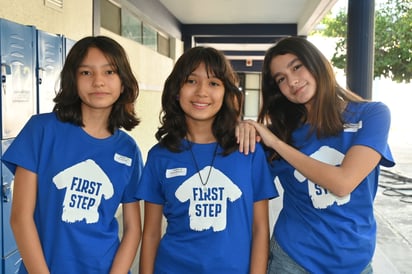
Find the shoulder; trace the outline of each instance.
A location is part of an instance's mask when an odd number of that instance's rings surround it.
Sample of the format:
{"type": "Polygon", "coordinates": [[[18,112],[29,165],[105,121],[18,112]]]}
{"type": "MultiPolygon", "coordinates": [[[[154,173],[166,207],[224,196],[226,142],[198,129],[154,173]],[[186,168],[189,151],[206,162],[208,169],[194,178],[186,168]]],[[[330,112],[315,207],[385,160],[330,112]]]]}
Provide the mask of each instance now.
{"type": "Polygon", "coordinates": [[[50,124],[59,122],[55,113],[52,112],[48,113],[36,114],[30,117],[29,123],[39,124],[43,125],[46,124],[50,124]]]}
{"type": "Polygon", "coordinates": [[[255,151],[254,154],[259,156],[261,155],[265,155],[265,151],[263,145],[259,142],[260,143],[256,143],[255,147],[255,151]]]}
{"type": "Polygon", "coordinates": [[[137,142],[136,141],[133,137],[123,130],[121,129],[120,128],[117,132],[117,135],[118,133],[120,139],[124,142],[125,142],[130,145],[137,146],[137,142]]]}
{"type": "Polygon", "coordinates": [[[38,114],[32,115],[25,125],[21,132],[22,135],[25,132],[32,132],[37,134],[38,133],[48,130],[48,131],[53,130],[57,124],[63,123],[59,121],[54,113],[44,113],[42,114],[38,114]]]}
{"type": "Polygon", "coordinates": [[[377,101],[369,101],[365,102],[353,102],[349,103],[348,108],[349,110],[362,111],[378,111],[389,112],[389,107],[385,104],[383,102],[377,101]]]}
{"type": "Polygon", "coordinates": [[[158,143],[151,147],[150,150],[148,152],[148,156],[153,157],[155,157],[167,154],[176,154],[174,153],[173,153],[164,146],[158,143]]]}
{"type": "Polygon", "coordinates": [[[349,103],[346,112],[347,117],[358,117],[362,119],[367,117],[379,119],[390,119],[390,110],[388,106],[382,102],[376,101],[370,101],[366,102],[355,102],[349,103]]]}

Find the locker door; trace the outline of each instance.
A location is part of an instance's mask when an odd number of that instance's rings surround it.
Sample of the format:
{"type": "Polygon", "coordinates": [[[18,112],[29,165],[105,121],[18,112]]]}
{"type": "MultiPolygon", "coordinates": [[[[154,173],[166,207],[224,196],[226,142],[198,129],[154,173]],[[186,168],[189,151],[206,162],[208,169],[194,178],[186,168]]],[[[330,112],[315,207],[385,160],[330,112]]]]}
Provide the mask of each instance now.
{"type": "Polygon", "coordinates": [[[63,44],[64,44],[64,57],[63,64],[64,62],[64,61],[73,45],[77,42],[76,41],[68,38],[66,37],[64,37],[63,40],[64,40],[63,44]]]}
{"type": "MultiPolygon", "coordinates": [[[[13,253],[17,250],[17,247],[10,225],[11,202],[13,194],[13,186],[14,176],[6,166],[1,162],[1,169],[2,191],[2,197],[1,195],[2,203],[2,232],[3,243],[2,247],[3,251],[3,260],[6,260],[13,253]]],[[[1,140],[1,154],[2,156],[12,142],[14,139],[8,139],[6,140],[1,140]]],[[[15,273],[7,271],[4,273],[15,273]]],[[[15,261],[8,264],[15,264],[15,261]]],[[[16,258],[17,261],[19,258],[16,258]]]]}
{"type": "Polygon", "coordinates": [[[51,112],[54,106],[53,100],[59,87],[59,78],[62,67],[63,59],[63,40],[62,36],[48,33],[37,29],[37,77],[38,109],[38,113],[51,112]]]}
{"type": "Polygon", "coordinates": [[[0,19],[0,32],[1,84],[1,139],[14,138],[25,124],[32,114],[36,113],[36,97],[34,81],[35,75],[34,69],[35,67],[35,28],[31,26],[25,26],[2,19],[0,19]]]}

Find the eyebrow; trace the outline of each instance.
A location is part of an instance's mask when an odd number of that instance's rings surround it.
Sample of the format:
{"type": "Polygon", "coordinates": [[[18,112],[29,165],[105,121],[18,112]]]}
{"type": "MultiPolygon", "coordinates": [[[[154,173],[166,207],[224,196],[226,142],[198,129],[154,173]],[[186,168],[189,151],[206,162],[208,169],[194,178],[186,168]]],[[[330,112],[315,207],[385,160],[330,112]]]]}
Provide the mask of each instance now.
{"type": "MultiPolygon", "coordinates": [[[[80,63],[79,68],[83,68],[88,67],[86,68],[98,67],[96,66],[93,64],[81,64],[80,63]]],[[[108,63],[100,66],[99,67],[114,67],[112,64],[108,63]]]]}
{"type": "MultiPolygon", "coordinates": [[[[289,68],[295,63],[300,60],[299,59],[297,56],[296,58],[292,59],[289,63],[288,62],[286,67],[289,68]]],[[[281,73],[274,73],[276,74],[272,75],[273,80],[274,79],[281,73]]]]}

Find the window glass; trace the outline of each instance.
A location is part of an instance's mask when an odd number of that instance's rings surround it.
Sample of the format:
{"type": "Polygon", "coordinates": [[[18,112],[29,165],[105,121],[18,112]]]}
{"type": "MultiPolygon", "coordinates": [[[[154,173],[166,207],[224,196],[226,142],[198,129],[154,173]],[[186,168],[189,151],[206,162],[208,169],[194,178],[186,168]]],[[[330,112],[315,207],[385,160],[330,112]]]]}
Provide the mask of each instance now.
{"type": "Polygon", "coordinates": [[[125,9],[121,9],[121,35],[124,37],[128,38],[137,42],[142,43],[142,22],[136,17],[125,9]]]}

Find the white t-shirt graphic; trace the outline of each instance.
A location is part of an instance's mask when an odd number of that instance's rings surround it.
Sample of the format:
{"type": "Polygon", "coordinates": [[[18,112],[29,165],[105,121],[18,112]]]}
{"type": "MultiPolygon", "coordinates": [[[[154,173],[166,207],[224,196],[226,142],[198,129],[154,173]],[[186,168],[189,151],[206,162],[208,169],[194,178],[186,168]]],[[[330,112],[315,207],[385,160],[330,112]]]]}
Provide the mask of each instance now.
{"type": "Polygon", "coordinates": [[[66,192],[63,204],[62,220],[65,222],[71,223],[85,219],[87,223],[96,223],[99,219],[98,208],[100,204],[102,195],[106,199],[110,199],[114,193],[113,186],[108,177],[104,172],[94,161],[90,159],[72,166],[62,171],[53,177],[53,181],[57,188],[60,189],[66,188],[66,192]]]}
{"type": "MultiPolygon", "coordinates": [[[[227,210],[227,200],[232,202],[241,197],[242,193],[240,189],[224,174],[217,169],[216,170],[213,166],[206,186],[203,186],[200,181],[199,174],[196,173],[181,184],[176,191],[175,195],[180,202],[184,202],[190,200],[189,212],[190,222],[190,228],[196,231],[200,231],[208,229],[212,227],[214,231],[221,231],[226,228],[227,210]]],[[[202,179],[205,180],[208,176],[210,166],[205,166],[200,172],[202,179]]]]}
{"type": "MultiPolygon", "coordinates": [[[[343,197],[339,197],[335,195],[331,192],[309,180],[308,183],[308,189],[314,208],[322,209],[326,208],[336,202],[338,206],[339,205],[347,204],[350,200],[350,194],[343,197]]],[[[327,146],[322,146],[321,148],[310,156],[311,157],[322,162],[327,163],[333,165],[339,165],[343,162],[344,155],[335,149],[327,146]]],[[[300,182],[304,182],[306,179],[299,171],[295,170],[294,175],[296,179],[300,182]]]]}

